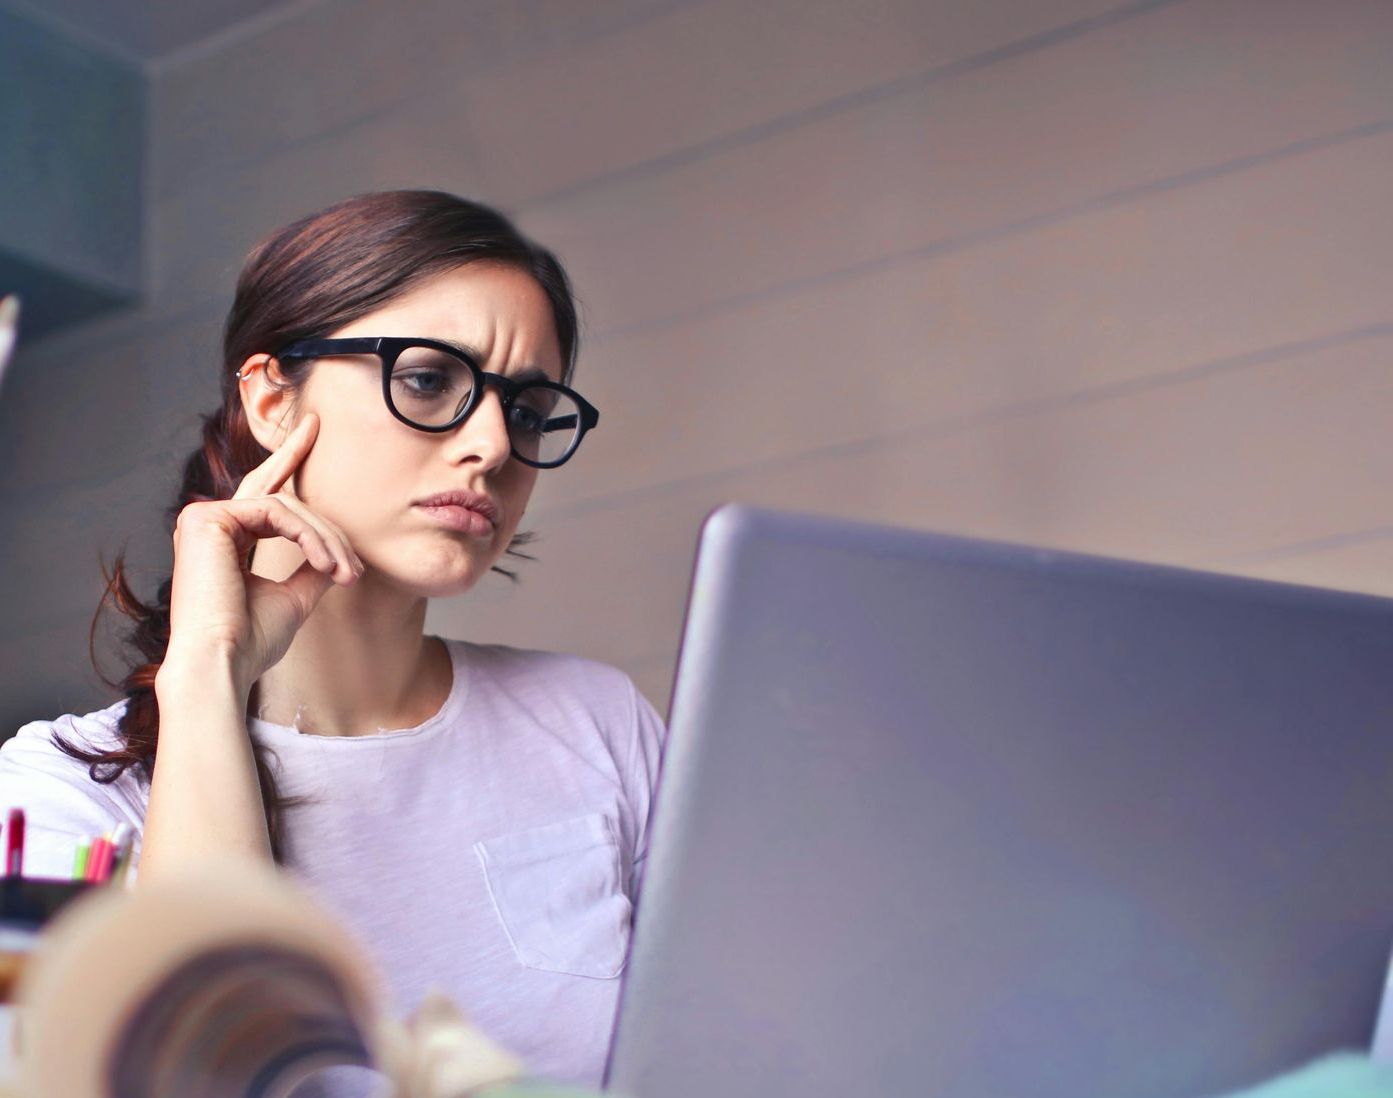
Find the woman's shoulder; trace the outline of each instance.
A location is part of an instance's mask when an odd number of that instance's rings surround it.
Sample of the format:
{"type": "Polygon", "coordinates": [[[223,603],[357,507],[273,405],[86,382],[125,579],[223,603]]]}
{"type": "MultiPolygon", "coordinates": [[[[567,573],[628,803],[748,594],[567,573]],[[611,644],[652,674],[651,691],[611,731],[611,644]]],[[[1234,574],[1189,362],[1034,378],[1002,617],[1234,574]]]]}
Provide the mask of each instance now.
{"type": "Polygon", "coordinates": [[[48,851],[35,865],[42,863],[42,873],[59,873],[63,858],[71,859],[70,839],[104,833],[123,821],[140,830],[148,797],[148,784],[139,768],[132,766],[111,781],[94,780],[89,763],[62,750],[59,739],[82,751],[106,751],[121,744],[119,722],[125,706],[124,699],[104,709],[85,714],[65,714],[51,720],[37,720],[27,723],[0,746],[0,806],[25,808],[36,851],[48,851]]]}
{"type": "Polygon", "coordinates": [[[481,675],[520,682],[533,681],[544,683],[554,690],[574,690],[591,695],[607,695],[623,698],[632,687],[632,679],[622,669],[594,658],[569,653],[499,644],[486,644],[442,637],[455,656],[476,677],[481,675]]]}
{"type": "Polygon", "coordinates": [[[480,693],[490,693],[494,698],[519,702],[533,713],[544,712],[608,729],[613,737],[628,738],[635,732],[648,739],[664,739],[662,721],[647,698],[643,696],[627,672],[604,661],[576,654],[498,644],[488,644],[446,639],[458,667],[463,667],[467,692],[477,700],[480,693]]]}
{"type": "Polygon", "coordinates": [[[42,766],[49,765],[78,766],[84,769],[88,766],[60,749],[58,739],[84,750],[95,751],[109,750],[121,744],[119,724],[128,700],[123,698],[105,708],[84,714],[65,714],[55,718],[34,720],[22,725],[14,735],[0,745],[0,769],[19,764],[42,766]]]}

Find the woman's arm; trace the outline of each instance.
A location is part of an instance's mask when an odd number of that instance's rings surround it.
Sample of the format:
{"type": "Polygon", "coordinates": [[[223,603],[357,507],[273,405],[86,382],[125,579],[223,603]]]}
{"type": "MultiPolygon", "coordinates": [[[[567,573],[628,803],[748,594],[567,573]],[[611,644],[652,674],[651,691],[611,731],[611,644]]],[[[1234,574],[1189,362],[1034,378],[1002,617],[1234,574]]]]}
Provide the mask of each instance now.
{"type": "Polygon", "coordinates": [[[182,509],[175,524],[169,646],[156,678],[159,731],[137,879],[175,872],[198,863],[233,858],[272,862],[272,853],[246,714],[251,689],[264,672],[284,657],[294,636],[330,585],[355,583],[364,568],[340,531],[300,501],[287,482],[313,446],[318,418],[308,413],[274,453],[244,477],[231,500],[193,502],[182,509]],[[258,539],[284,537],[297,543],[307,559],[287,580],[275,581],[249,573],[248,554],[258,539]]]}
{"type": "Polygon", "coordinates": [[[270,865],[272,855],[250,738],[245,717],[248,692],[237,681],[228,657],[175,655],[166,660],[155,678],[160,717],[158,748],[149,795],[138,874],[140,883],[196,864],[246,858],[270,865]]]}

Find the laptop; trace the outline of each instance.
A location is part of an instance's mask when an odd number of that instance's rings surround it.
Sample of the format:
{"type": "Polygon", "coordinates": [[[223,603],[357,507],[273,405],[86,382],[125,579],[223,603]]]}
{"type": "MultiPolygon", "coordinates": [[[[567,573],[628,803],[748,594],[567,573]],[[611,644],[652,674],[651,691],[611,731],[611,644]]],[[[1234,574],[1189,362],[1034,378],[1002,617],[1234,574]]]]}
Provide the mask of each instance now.
{"type": "Polygon", "coordinates": [[[1250,1086],[1335,1048],[1368,1048],[1393,936],[1393,600],[729,505],[712,512],[701,531],[670,714],[670,736],[605,1086],[633,1098],[900,1096],[935,1098],[1196,1098],[1250,1086]]]}

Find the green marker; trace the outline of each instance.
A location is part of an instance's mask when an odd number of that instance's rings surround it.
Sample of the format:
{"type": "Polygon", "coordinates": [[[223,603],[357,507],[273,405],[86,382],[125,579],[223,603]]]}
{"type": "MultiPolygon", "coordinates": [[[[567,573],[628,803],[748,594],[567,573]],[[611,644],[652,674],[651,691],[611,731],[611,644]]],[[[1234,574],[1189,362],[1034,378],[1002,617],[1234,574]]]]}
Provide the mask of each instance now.
{"type": "Polygon", "coordinates": [[[87,865],[91,847],[89,842],[83,842],[77,849],[74,863],[73,874],[73,880],[85,880],[87,865]]]}

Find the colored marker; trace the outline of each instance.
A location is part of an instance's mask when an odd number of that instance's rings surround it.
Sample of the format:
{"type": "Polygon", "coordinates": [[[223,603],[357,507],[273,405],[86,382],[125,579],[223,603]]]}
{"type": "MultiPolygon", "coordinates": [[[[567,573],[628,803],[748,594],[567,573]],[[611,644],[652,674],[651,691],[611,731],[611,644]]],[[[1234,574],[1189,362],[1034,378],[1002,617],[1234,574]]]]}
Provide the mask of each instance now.
{"type": "Polygon", "coordinates": [[[106,877],[110,880],[124,882],[124,873],[132,852],[134,832],[130,825],[124,823],[119,825],[114,831],[111,838],[113,848],[110,869],[106,877]]]}
{"type": "Polygon", "coordinates": [[[14,808],[9,812],[8,823],[6,857],[6,875],[12,877],[22,876],[25,835],[25,816],[23,808],[14,808]]]}
{"type": "Polygon", "coordinates": [[[87,867],[86,880],[93,882],[101,882],[105,881],[110,870],[113,848],[109,839],[103,836],[93,843],[87,867]]]}
{"type": "Polygon", "coordinates": [[[77,847],[72,875],[73,880],[85,880],[87,866],[91,848],[91,841],[85,841],[77,847]]]}

